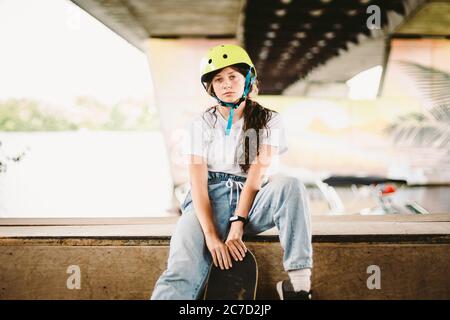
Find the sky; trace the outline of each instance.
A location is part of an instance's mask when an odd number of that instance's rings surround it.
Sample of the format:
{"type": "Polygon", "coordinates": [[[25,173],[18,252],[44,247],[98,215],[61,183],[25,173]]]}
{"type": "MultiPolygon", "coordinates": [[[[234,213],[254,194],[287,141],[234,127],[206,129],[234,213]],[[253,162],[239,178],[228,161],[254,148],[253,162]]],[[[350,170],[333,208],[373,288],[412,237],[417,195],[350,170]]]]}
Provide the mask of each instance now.
{"type": "Polygon", "coordinates": [[[349,88],[349,93],[348,95],[350,99],[358,100],[359,99],[376,99],[379,87],[382,74],[382,67],[379,65],[372,68],[366,70],[359,73],[349,80],[346,83],[349,88]]]}
{"type": "Polygon", "coordinates": [[[104,103],[111,104],[128,97],[144,99],[152,96],[152,85],[150,73],[145,53],[140,51],[70,1],[64,0],[0,0],[0,100],[27,97],[67,106],[78,96],[91,96],[104,103]]]}

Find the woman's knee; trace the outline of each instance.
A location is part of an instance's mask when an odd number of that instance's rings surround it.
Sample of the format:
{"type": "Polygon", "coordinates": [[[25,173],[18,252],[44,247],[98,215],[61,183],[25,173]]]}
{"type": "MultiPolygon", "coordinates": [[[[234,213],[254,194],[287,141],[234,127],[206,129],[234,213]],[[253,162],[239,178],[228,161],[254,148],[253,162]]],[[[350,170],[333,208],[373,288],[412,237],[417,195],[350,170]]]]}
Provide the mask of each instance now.
{"type": "MultiPolygon", "coordinates": [[[[308,201],[309,197],[304,184],[297,178],[288,176],[284,176],[279,178],[279,184],[280,196],[284,199],[283,203],[286,205],[290,205],[290,204],[298,206],[299,205],[304,208],[308,208],[308,201]]],[[[304,209],[303,211],[308,211],[308,209],[304,209]]]]}
{"type": "Polygon", "coordinates": [[[287,192],[302,193],[306,192],[305,191],[305,187],[304,185],[298,178],[289,176],[280,176],[275,179],[274,182],[280,185],[281,189],[287,192]]]}

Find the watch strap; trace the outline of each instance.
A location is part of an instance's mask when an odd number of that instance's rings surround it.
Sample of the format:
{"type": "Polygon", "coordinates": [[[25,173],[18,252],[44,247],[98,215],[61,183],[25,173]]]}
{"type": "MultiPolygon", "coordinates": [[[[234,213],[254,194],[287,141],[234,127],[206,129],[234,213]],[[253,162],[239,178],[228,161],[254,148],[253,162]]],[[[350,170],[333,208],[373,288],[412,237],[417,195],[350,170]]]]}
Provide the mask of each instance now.
{"type": "Polygon", "coordinates": [[[232,223],[236,221],[240,221],[244,222],[244,225],[247,224],[248,220],[248,218],[244,218],[244,217],[237,215],[235,215],[230,218],[230,222],[232,223]]]}

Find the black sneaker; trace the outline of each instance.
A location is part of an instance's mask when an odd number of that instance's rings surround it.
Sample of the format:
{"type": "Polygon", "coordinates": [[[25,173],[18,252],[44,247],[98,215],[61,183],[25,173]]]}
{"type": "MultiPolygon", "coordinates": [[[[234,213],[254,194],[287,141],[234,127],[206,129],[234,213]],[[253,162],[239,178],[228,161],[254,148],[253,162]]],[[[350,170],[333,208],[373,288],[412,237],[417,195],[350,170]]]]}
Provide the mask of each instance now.
{"type": "Polygon", "coordinates": [[[312,298],[312,291],[307,292],[307,291],[302,290],[298,292],[295,292],[293,287],[290,281],[289,280],[285,280],[277,283],[276,288],[280,298],[280,300],[311,300],[312,298]]]}

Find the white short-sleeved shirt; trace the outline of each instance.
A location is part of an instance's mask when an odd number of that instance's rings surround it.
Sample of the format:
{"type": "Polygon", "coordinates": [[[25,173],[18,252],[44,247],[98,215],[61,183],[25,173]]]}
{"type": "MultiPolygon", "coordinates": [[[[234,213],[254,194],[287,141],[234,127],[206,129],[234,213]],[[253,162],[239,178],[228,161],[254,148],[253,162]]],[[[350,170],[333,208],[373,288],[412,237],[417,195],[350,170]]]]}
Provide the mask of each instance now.
{"type": "MultiPolygon", "coordinates": [[[[225,135],[227,120],[222,116],[218,110],[213,114],[214,108],[194,118],[188,127],[188,134],[183,142],[182,155],[195,155],[203,157],[207,162],[208,171],[229,173],[230,174],[247,177],[247,174],[241,171],[239,164],[244,162],[243,152],[244,152],[242,141],[245,134],[250,140],[250,145],[256,146],[256,135],[258,134],[254,129],[244,133],[243,128],[244,118],[242,117],[232,125],[231,131],[229,136],[225,135]]],[[[278,148],[278,154],[273,157],[271,164],[266,173],[266,177],[274,174],[278,171],[279,161],[279,156],[288,150],[286,136],[283,121],[280,114],[273,112],[272,116],[267,125],[268,129],[260,130],[260,144],[267,144],[278,148]]],[[[256,152],[256,149],[250,149],[250,152],[256,152]]]]}

